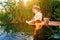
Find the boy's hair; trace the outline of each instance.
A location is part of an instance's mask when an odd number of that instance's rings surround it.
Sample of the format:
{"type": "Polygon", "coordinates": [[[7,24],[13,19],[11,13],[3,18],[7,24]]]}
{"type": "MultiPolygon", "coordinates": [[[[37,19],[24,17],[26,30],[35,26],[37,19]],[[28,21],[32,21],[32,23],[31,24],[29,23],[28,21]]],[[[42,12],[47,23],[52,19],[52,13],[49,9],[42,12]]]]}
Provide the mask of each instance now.
{"type": "Polygon", "coordinates": [[[40,10],[40,7],[36,5],[35,6],[34,4],[33,9],[37,9],[40,10]]]}

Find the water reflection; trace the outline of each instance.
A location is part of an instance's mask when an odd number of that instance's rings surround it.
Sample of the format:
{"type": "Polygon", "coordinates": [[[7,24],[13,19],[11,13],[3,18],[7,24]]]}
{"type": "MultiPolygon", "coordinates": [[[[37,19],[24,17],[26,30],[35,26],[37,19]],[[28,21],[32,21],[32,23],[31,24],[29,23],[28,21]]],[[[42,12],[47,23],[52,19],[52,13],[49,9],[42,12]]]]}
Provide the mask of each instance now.
{"type": "Polygon", "coordinates": [[[23,32],[13,33],[8,33],[8,35],[6,31],[5,33],[3,30],[0,30],[0,40],[33,40],[33,36],[31,34],[30,36],[23,32]]]}

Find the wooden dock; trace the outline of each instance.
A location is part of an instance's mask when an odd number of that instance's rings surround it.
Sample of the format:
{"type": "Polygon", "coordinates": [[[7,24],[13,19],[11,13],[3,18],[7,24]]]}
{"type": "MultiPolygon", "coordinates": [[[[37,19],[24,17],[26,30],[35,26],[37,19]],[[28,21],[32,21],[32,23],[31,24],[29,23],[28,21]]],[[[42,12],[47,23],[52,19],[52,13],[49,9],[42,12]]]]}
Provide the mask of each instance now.
{"type": "Polygon", "coordinates": [[[60,26],[60,22],[56,21],[49,21],[48,26],[60,26]]]}

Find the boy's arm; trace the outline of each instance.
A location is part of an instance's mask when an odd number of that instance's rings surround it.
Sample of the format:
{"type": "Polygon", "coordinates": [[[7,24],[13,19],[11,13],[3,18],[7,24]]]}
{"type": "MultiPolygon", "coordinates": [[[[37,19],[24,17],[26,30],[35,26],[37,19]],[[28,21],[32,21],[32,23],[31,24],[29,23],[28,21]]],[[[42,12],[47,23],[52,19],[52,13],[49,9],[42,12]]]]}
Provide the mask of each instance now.
{"type": "Polygon", "coordinates": [[[34,24],[36,20],[42,20],[42,14],[40,13],[36,15],[35,15],[32,20],[28,21],[25,22],[29,24],[34,24]]]}
{"type": "Polygon", "coordinates": [[[26,21],[26,23],[31,24],[35,23],[34,22],[34,18],[29,21],[26,21]]]}

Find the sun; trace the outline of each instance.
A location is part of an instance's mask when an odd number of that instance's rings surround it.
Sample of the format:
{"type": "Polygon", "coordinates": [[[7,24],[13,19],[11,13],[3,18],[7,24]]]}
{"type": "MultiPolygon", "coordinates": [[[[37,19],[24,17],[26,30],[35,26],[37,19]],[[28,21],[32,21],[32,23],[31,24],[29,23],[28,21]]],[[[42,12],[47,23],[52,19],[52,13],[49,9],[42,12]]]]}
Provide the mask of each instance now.
{"type": "Polygon", "coordinates": [[[24,5],[27,6],[28,2],[31,2],[33,0],[21,0],[19,1],[23,1],[24,5]]]}
{"type": "Polygon", "coordinates": [[[26,5],[28,1],[29,0],[24,0],[24,4],[26,5]]]}

